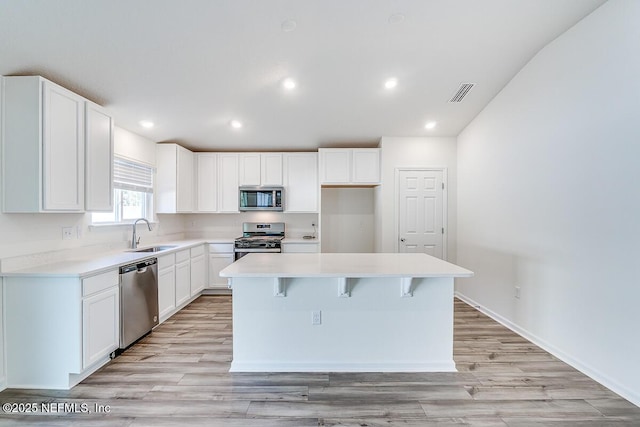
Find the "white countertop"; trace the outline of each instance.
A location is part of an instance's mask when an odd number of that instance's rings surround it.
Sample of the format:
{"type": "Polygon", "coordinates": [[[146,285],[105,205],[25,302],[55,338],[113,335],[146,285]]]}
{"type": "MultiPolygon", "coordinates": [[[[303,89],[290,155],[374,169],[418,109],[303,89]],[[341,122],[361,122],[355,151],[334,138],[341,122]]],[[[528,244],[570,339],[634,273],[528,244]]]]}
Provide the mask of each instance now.
{"type": "Polygon", "coordinates": [[[98,254],[92,254],[85,257],[78,257],[55,263],[36,265],[23,269],[11,271],[0,272],[0,276],[9,277],[23,277],[27,276],[42,277],[85,277],[93,275],[131,263],[150,258],[154,258],[207,243],[216,243],[224,239],[191,239],[189,240],[167,241],[150,245],[140,246],[139,250],[152,246],[175,246],[177,247],[159,252],[133,252],[129,249],[119,250],[114,250],[98,254]]]}
{"type": "Polygon", "coordinates": [[[286,278],[299,277],[347,277],[351,278],[366,277],[472,277],[474,272],[425,254],[373,253],[284,253],[280,254],[260,253],[252,253],[231,264],[220,272],[221,277],[282,277],[286,278]]]}

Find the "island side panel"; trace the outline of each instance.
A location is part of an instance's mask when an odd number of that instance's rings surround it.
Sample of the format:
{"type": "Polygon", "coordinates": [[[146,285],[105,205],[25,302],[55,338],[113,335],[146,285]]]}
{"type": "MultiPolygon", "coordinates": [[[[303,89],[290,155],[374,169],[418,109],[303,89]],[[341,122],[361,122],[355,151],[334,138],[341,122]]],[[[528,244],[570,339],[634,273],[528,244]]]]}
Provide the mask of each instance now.
{"type": "Polygon", "coordinates": [[[413,297],[401,297],[401,278],[367,278],[349,279],[350,297],[338,297],[338,278],[285,278],[285,297],[274,297],[274,278],[233,278],[233,360],[230,371],[241,372],[326,372],[419,372],[456,371],[453,359],[453,278],[414,278],[413,297]],[[312,325],[312,311],[321,311],[321,325],[312,325]]]}

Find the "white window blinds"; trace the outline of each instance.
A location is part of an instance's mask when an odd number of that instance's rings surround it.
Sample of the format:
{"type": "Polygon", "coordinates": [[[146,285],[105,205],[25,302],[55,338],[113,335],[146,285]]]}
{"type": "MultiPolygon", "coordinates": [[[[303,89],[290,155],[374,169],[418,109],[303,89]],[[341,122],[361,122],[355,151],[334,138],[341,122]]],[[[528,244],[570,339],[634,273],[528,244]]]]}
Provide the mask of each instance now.
{"type": "Polygon", "coordinates": [[[114,188],[141,192],[152,193],[153,191],[153,168],[146,165],[121,158],[115,156],[114,163],[114,188]]]}

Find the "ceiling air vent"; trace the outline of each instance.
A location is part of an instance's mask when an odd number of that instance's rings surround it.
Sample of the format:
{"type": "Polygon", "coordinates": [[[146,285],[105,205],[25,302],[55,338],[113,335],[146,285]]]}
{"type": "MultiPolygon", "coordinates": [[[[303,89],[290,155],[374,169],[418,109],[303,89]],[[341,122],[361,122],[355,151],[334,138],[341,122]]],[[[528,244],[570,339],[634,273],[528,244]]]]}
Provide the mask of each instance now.
{"type": "Polygon", "coordinates": [[[463,100],[475,85],[475,83],[462,83],[455,94],[453,95],[449,101],[451,103],[459,103],[463,101],[463,100]]]}

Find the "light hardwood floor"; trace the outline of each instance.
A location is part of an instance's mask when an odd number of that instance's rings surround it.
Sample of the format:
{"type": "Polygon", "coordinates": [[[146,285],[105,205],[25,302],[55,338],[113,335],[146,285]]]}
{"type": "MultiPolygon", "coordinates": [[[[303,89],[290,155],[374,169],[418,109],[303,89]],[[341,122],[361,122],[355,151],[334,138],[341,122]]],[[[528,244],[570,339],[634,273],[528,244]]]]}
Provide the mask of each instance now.
{"type": "Polygon", "coordinates": [[[226,296],[206,296],[198,299],[110,363],[70,391],[36,390],[6,390],[0,394],[0,402],[46,402],[87,404],[92,411],[95,403],[110,406],[110,414],[10,415],[0,413],[0,426],[19,425],[44,426],[155,426],[295,427],[314,426],[529,426],[640,426],[640,409],[462,302],[455,300],[455,343],[454,356],[459,373],[354,373],[264,374],[228,373],[232,350],[231,299],[226,296]]]}

